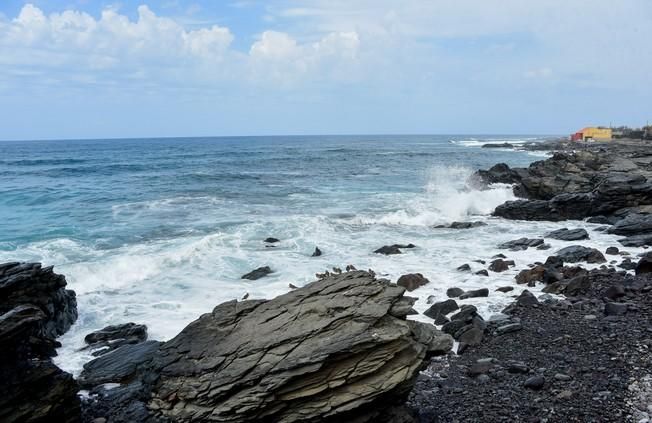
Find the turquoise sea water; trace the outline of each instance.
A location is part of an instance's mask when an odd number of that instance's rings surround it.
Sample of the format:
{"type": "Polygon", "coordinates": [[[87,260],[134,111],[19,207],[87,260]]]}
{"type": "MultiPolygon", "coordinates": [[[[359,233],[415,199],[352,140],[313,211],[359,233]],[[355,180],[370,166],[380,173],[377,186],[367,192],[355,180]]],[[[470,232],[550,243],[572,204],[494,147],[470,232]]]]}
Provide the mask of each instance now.
{"type": "MultiPolygon", "coordinates": [[[[392,279],[409,272],[421,272],[432,282],[411,294],[420,298],[416,309],[425,310],[427,296],[443,297],[448,286],[471,288],[512,284],[515,270],[485,278],[457,272],[454,268],[473,259],[486,259],[497,253],[496,243],[522,236],[541,236],[544,230],[559,228],[558,224],[508,222],[488,216],[495,206],[514,197],[509,187],[498,186],[486,191],[476,191],[466,183],[469,175],[478,168],[486,168],[498,162],[523,166],[542,157],[519,151],[479,148],[485,142],[515,142],[540,139],[534,136],[514,137],[490,136],[318,136],[312,137],[264,137],[0,142],[0,261],[21,260],[40,261],[66,275],[70,287],[78,293],[80,320],[64,338],[58,364],[75,373],[89,354],[80,351],[84,334],[109,324],[131,321],[148,324],[151,338],[168,339],[191,321],[221,302],[249,294],[251,298],[268,298],[287,291],[289,283],[300,286],[315,279],[314,274],[330,267],[352,264],[392,279]],[[443,230],[432,227],[456,220],[484,220],[488,226],[466,231],[443,230]],[[392,243],[415,243],[418,248],[390,257],[373,254],[373,250],[392,243]],[[256,267],[269,265],[275,273],[257,281],[243,281],[240,276],[256,267]],[[276,247],[266,246],[261,240],[271,236],[282,240],[276,247]],[[319,258],[310,257],[316,245],[325,253],[319,258]]],[[[470,299],[487,313],[499,310],[510,298],[505,294],[493,292],[489,299],[470,299]]],[[[529,251],[512,255],[520,267],[545,257],[545,252],[529,251]]],[[[607,234],[595,234],[593,242],[611,243],[607,234]]]]}

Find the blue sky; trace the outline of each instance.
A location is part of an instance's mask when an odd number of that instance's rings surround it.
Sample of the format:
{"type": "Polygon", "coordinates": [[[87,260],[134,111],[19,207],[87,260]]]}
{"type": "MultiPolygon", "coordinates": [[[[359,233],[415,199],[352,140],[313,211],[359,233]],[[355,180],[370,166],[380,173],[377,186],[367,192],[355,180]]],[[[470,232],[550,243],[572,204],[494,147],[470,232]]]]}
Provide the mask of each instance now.
{"type": "Polygon", "coordinates": [[[586,125],[641,125],[652,118],[652,42],[652,2],[645,0],[551,0],[526,2],[522,0],[277,0],[195,0],[104,1],[96,0],[5,0],[0,3],[0,139],[88,138],[169,136],[371,133],[567,133],[586,125]]]}

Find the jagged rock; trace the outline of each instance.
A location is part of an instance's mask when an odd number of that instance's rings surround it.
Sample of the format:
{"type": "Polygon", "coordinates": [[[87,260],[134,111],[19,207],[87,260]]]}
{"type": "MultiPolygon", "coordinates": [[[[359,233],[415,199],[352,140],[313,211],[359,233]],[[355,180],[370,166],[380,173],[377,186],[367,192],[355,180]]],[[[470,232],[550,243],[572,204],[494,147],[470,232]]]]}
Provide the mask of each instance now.
{"type": "Polygon", "coordinates": [[[402,253],[401,249],[406,249],[415,248],[415,244],[406,244],[408,245],[400,244],[392,244],[394,245],[384,246],[374,251],[374,253],[386,255],[391,255],[400,254],[402,253]]]}
{"type": "Polygon", "coordinates": [[[453,299],[449,299],[444,301],[435,303],[427,310],[422,314],[433,319],[436,319],[440,316],[445,316],[454,311],[459,309],[458,304],[453,299]]]}
{"type": "Polygon", "coordinates": [[[413,274],[409,274],[403,275],[398,279],[397,284],[399,286],[405,287],[407,291],[412,291],[420,287],[429,283],[429,280],[419,273],[415,273],[413,274]]]}
{"type": "Polygon", "coordinates": [[[37,263],[7,263],[0,265],[0,381],[0,421],[33,423],[56,422],[69,423],[78,422],[80,418],[80,404],[77,396],[78,386],[70,374],[64,372],[52,363],[50,358],[56,354],[55,349],[59,344],[53,339],[65,332],[77,317],[75,292],[65,290],[66,282],[64,277],[53,272],[51,267],[43,268],[37,263]]]}
{"type": "Polygon", "coordinates": [[[643,247],[652,246],[652,233],[648,234],[634,235],[618,240],[619,243],[626,247],[643,247]]]}
{"type": "Polygon", "coordinates": [[[311,256],[314,257],[318,257],[322,255],[322,251],[317,247],[315,247],[315,249],[311,256]]]}
{"type": "Polygon", "coordinates": [[[113,350],[123,345],[140,343],[147,340],[147,326],[131,322],[118,325],[111,325],[99,330],[86,335],[85,342],[89,344],[89,348],[102,348],[92,354],[94,355],[101,355],[113,350]]]}
{"type": "Polygon", "coordinates": [[[253,280],[257,280],[266,276],[272,273],[274,273],[273,272],[269,266],[263,266],[265,267],[260,267],[242,276],[241,279],[253,280]]]}
{"type": "Polygon", "coordinates": [[[528,290],[524,290],[516,299],[513,303],[507,306],[502,312],[505,314],[510,314],[519,307],[528,307],[537,306],[539,303],[538,299],[528,290]]]}
{"type": "Polygon", "coordinates": [[[476,172],[476,178],[487,184],[501,183],[510,184],[518,183],[520,180],[520,175],[515,171],[510,168],[507,164],[500,163],[493,166],[488,170],[480,170],[476,172]]]}
{"type": "Polygon", "coordinates": [[[9,311],[18,305],[29,304],[37,306],[45,315],[40,332],[43,337],[56,338],[67,331],[77,318],[77,310],[76,297],[74,291],[64,289],[67,284],[64,276],[54,273],[52,266],[43,268],[40,263],[21,263],[13,262],[0,265],[0,313],[9,311]]]}
{"type": "Polygon", "coordinates": [[[562,228],[548,233],[544,235],[546,238],[550,238],[567,241],[571,241],[584,240],[589,239],[589,235],[586,230],[581,228],[575,229],[562,228]]]}
{"type": "MultiPolygon", "coordinates": [[[[189,325],[173,339],[155,348],[151,358],[139,359],[136,368],[121,363],[135,360],[127,357],[117,360],[122,349],[142,347],[148,343],[124,346],[88,364],[81,378],[85,384],[129,379],[131,386],[141,387],[128,394],[129,400],[121,402],[121,408],[137,405],[145,399],[150,418],[169,419],[176,422],[205,421],[253,422],[262,421],[288,422],[295,421],[371,421],[396,404],[402,404],[418,373],[430,355],[446,353],[453,345],[452,338],[423,323],[405,320],[408,308],[415,300],[403,296],[404,288],[376,279],[367,272],[355,271],[325,278],[271,300],[232,301],[222,304],[189,325]],[[114,376],[104,377],[108,373],[100,360],[113,360],[109,367],[114,376]]],[[[107,409],[104,397],[100,397],[93,408],[107,409]]]]}
{"type": "Polygon", "coordinates": [[[526,250],[530,247],[536,247],[542,245],[545,240],[541,239],[519,238],[515,240],[509,241],[498,245],[498,248],[504,249],[508,249],[512,251],[526,250]]]}
{"type": "Polygon", "coordinates": [[[607,261],[604,256],[598,249],[581,246],[570,246],[557,251],[555,254],[565,262],[569,262],[572,263],[584,261],[588,263],[603,263],[607,261]]]}

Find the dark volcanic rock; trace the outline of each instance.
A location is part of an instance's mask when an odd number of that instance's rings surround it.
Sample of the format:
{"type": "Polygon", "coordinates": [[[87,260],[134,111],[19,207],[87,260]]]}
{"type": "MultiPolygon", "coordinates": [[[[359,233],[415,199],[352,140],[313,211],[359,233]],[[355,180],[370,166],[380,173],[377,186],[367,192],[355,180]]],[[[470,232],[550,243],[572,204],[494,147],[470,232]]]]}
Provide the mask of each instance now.
{"type": "Polygon", "coordinates": [[[315,247],[315,249],[313,253],[312,252],[312,257],[318,257],[322,255],[322,251],[317,247],[315,247]]]}
{"type": "Polygon", "coordinates": [[[542,245],[545,241],[542,239],[537,239],[521,238],[515,240],[509,241],[498,245],[498,248],[504,249],[508,249],[514,251],[522,250],[526,250],[530,247],[536,247],[542,245]]]}
{"type": "Polygon", "coordinates": [[[85,342],[89,344],[89,348],[103,348],[97,352],[93,355],[101,355],[113,350],[123,345],[140,343],[147,340],[147,326],[131,322],[118,325],[112,325],[86,335],[85,342]]]}
{"type": "Polygon", "coordinates": [[[264,240],[265,243],[276,243],[280,242],[280,240],[276,238],[272,237],[269,237],[264,240]]]}
{"type": "Polygon", "coordinates": [[[458,297],[464,293],[464,292],[465,291],[460,288],[455,287],[447,289],[446,294],[449,298],[454,298],[458,297]]]}
{"type": "Polygon", "coordinates": [[[455,269],[462,272],[470,272],[471,270],[471,268],[469,264],[464,264],[460,266],[455,269]]]}
{"type": "Polygon", "coordinates": [[[604,256],[598,249],[581,246],[568,246],[554,253],[565,262],[574,263],[584,261],[588,263],[603,263],[607,261],[604,256]]]}
{"type": "Polygon", "coordinates": [[[76,297],[74,291],[64,289],[67,284],[64,276],[53,272],[53,266],[42,268],[40,263],[14,263],[0,264],[0,313],[6,312],[19,305],[30,304],[37,306],[45,315],[40,331],[42,336],[50,338],[56,338],[67,331],[77,318],[77,310],[76,297]]]}
{"type": "Polygon", "coordinates": [[[480,147],[483,148],[502,148],[513,149],[514,147],[514,145],[510,143],[504,142],[506,143],[490,143],[484,144],[480,147]]]}
{"type": "Polygon", "coordinates": [[[641,247],[652,246],[652,233],[650,234],[633,235],[619,240],[617,241],[626,247],[641,247]]]}
{"type": "Polygon", "coordinates": [[[124,345],[85,364],[83,370],[78,379],[81,386],[86,387],[92,387],[106,383],[123,383],[128,381],[133,378],[139,366],[151,360],[154,356],[161,344],[159,341],[147,341],[142,343],[130,345],[124,345]]]}
{"type": "Polygon", "coordinates": [[[476,272],[473,274],[480,276],[489,276],[488,271],[484,269],[481,270],[476,272]]]}
{"type": "Polygon", "coordinates": [[[384,246],[374,251],[374,253],[386,255],[391,255],[400,254],[402,253],[401,249],[406,249],[415,248],[415,244],[406,244],[408,245],[400,244],[395,244],[388,246],[384,246]]]}
{"type": "Polygon", "coordinates": [[[495,272],[502,272],[508,270],[510,265],[514,265],[514,261],[508,261],[501,259],[497,259],[492,261],[488,267],[490,271],[491,270],[495,272]]]}
{"type": "Polygon", "coordinates": [[[589,239],[589,233],[584,229],[571,229],[564,228],[550,232],[545,235],[546,238],[550,238],[567,241],[571,241],[584,240],[589,239]]]}
{"type": "Polygon", "coordinates": [[[436,319],[440,316],[445,316],[450,313],[454,311],[459,309],[458,305],[455,300],[449,299],[444,301],[435,303],[427,310],[423,314],[431,318],[436,319]]]}
{"type": "Polygon", "coordinates": [[[376,279],[370,273],[355,271],[325,278],[271,300],[233,301],[222,304],[189,325],[176,337],[160,346],[152,346],[151,355],[141,354],[134,358],[120,358],[121,349],[143,347],[149,343],[124,346],[86,365],[82,379],[85,384],[121,380],[130,380],[119,407],[107,407],[112,397],[101,395],[89,407],[88,417],[102,417],[101,410],[130,409],[148,412],[148,419],[168,419],[175,422],[204,421],[208,420],[238,422],[281,421],[350,421],[369,422],[397,412],[393,407],[402,404],[427,357],[448,352],[453,344],[452,338],[439,332],[434,326],[404,319],[414,299],[403,297],[404,288],[376,279]],[[136,361],[136,366],[125,364],[136,361]]]}
{"type": "Polygon", "coordinates": [[[273,272],[269,266],[263,266],[265,267],[260,267],[242,276],[241,279],[256,280],[264,277],[272,273],[274,273],[273,272]]]}
{"type": "Polygon", "coordinates": [[[489,292],[488,288],[482,288],[480,289],[467,291],[460,295],[459,299],[464,299],[480,297],[488,297],[489,293],[489,292]]]}
{"type": "Polygon", "coordinates": [[[52,363],[50,357],[56,355],[55,348],[59,345],[53,338],[64,333],[77,317],[76,303],[74,292],[65,290],[66,282],[64,277],[53,272],[51,267],[42,269],[39,263],[8,263],[0,265],[0,381],[0,421],[36,423],[55,422],[72,423],[80,420],[80,404],[77,396],[78,386],[70,374],[64,372],[52,363]]]}
{"type": "Polygon", "coordinates": [[[636,265],[635,270],[636,275],[643,274],[652,273],[652,253],[648,253],[642,257],[636,265]]]}
{"type": "Polygon", "coordinates": [[[447,225],[439,225],[434,227],[436,228],[459,229],[468,229],[488,225],[484,222],[480,221],[464,222],[459,222],[455,221],[447,225]]]}
{"type": "Polygon", "coordinates": [[[520,176],[517,171],[513,170],[506,164],[502,163],[493,166],[488,170],[480,170],[476,172],[476,178],[487,184],[499,183],[512,184],[520,182],[520,176]]]}
{"type": "Polygon", "coordinates": [[[530,269],[525,269],[520,272],[515,278],[518,284],[526,284],[530,285],[536,282],[542,282],[547,271],[545,267],[541,265],[537,265],[530,269]]]}
{"type": "Polygon", "coordinates": [[[608,233],[627,236],[644,234],[648,233],[652,233],[652,215],[646,214],[630,214],[621,220],[617,221],[612,227],[607,230],[608,233]]]}
{"type": "Polygon", "coordinates": [[[619,250],[617,247],[608,247],[605,252],[605,254],[610,255],[618,255],[620,251],[619,250]]]}
{"type": "Polygon", "coordinates": [[[409,274],[403,275],[398,279],[397,284],[399,286],[405,287],[407,291],[412,291],[416,289],[429,283],[429,280],[420,273],[415,273],[413,274],[409,274]]]}

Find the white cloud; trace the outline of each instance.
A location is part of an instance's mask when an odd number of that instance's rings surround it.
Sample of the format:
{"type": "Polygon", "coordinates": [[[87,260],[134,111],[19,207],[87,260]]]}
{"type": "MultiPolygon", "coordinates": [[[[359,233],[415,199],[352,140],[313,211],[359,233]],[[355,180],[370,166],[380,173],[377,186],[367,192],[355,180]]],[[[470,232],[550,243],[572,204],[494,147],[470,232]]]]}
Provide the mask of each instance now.
{"type": "Polygon", "coordinates": [[[300,53],[300,49],[296,41],[286,33],[274,31],[265,31],[262,34],[260,39],[253,44],[250,50],[250,55],[255,58],[269,59],[274,60],[293,58],[297,57],[300,53]]]}

